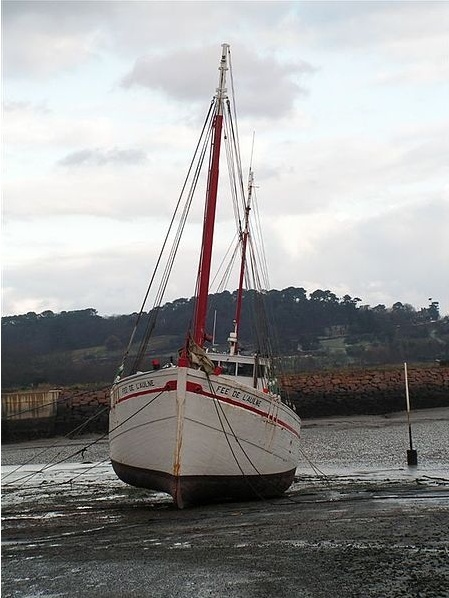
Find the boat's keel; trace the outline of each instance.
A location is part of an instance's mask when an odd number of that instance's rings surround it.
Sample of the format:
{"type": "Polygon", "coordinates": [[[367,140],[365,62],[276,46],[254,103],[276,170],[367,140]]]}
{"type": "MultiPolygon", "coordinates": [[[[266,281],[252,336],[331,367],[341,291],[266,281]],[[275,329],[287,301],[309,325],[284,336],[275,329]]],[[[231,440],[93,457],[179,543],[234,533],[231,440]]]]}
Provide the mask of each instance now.
{"type": "Polygon", "coordinates": [[[293,482],[295,470],[280,473],[264,475],[228,475],[221,475],[175,476],[167,473],[139,468],[112,461],[112,465],[117,476],[124,482],[134,486],[167,493],[171,495],[175,504],[179,508],[205,503],[245,500],[266,499],[282,495],[293,482]]]}

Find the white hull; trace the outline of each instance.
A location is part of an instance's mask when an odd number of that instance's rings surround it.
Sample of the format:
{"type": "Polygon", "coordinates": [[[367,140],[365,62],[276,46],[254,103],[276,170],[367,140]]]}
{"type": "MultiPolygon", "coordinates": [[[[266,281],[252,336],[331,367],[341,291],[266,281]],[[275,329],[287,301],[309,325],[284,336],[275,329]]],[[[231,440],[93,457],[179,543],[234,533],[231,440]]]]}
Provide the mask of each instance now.
{"type": "Polygon", "coordinates": [[[240,383],[234,378],[222,375],[207,375],[202,371],[184,367],[171,367],[157,371],[138,373],[121,380],[112,388],[110,420],[110,453],[113,466],[118,476],[124,481],[133,485],[170,493],[178,507],[200,502],[263,497],[279,495],[291,485],[299,459],[299,442],[300,418],[277,397],[240,383]]]}

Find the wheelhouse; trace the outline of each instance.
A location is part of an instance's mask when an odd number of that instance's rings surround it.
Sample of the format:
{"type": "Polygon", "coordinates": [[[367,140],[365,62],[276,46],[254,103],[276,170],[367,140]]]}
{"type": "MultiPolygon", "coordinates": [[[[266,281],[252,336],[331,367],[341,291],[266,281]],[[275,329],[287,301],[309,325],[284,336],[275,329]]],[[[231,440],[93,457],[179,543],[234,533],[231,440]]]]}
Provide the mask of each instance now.
{"type": "Polygon", "coordinates": [[[216,367],[220,368],[222,375],[231,377],[255,388],[264,389],[268,389],[268,365],[267,360],[256,355],[251,356],[238,354],[232,355],[225,353],[221,354],[217,353],[207,353],[207,357],[211,360],[216,367]]]}

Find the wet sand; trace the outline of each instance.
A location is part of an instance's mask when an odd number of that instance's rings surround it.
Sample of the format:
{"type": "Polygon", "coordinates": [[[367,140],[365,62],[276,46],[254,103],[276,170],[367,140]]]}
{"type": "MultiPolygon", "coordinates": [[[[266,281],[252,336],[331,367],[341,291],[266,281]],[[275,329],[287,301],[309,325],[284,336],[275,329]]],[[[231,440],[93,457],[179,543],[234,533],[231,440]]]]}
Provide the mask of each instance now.
{"type": "Polygon", "coordinates": [[[395,446],[393,430],[402,439],[402,416],[389,418],[384,426],[381,418],[336,418],[304,422],[304,448],[309,450],[294,485],[283,498],[262,502],[233,503],[176,511],[167,496],[131,488],[117,480],[107,462],[101,463],[107,449],[105,440],[96,443],[96,438],[62,441],[66,456],[95,441],[83,454],[85,464],[75,459],[44,469],[31,463],[15,471],[18,462],[25,463],[33,456],[46,456],[54,441],[3,446],[2,545],[2,596],[179,597],[361,597],[449,597],[449,469],[445,431],[449,429],[449,410],[433,410],[420,414],[421,436],[417,425],[419,468],[409,468],[403,464],[406,446],[400,454],[383,458],[383,447],[369,451],[370,463],[366,463],[365,444],[378,445],[378,432],[395,446]],[[341,456],[328,453],[339,438],[341,456]]]}

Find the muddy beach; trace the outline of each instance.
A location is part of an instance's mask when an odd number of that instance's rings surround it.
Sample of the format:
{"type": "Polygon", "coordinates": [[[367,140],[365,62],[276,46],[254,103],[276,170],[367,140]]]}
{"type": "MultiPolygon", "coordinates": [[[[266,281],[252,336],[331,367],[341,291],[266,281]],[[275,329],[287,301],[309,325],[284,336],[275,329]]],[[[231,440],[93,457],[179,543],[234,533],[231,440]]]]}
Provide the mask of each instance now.
{"type": "Polygon", "coordinates": [[[177,511],[167,496],[128,487],[116,479],[107,461],[107,441],[94,436],[75,439],[52,439],[4,446],[2,452],[2,597],[48,596],[262,597],[449,597],[449,465],[447,455],[449,436],[449,408],[418,412],[413,427],[419,461],[417,469],[406,467],[407,432],[402,413],[383,417],[336,418],[303,421],[304,460],[298,469],[296,481],[284,498],[270,501],[212,505],[177,511]]]}

